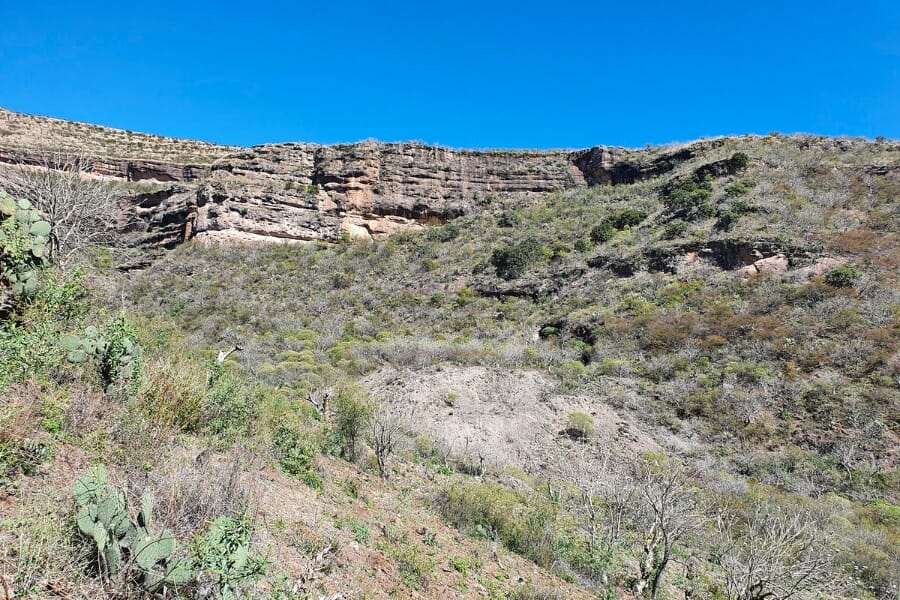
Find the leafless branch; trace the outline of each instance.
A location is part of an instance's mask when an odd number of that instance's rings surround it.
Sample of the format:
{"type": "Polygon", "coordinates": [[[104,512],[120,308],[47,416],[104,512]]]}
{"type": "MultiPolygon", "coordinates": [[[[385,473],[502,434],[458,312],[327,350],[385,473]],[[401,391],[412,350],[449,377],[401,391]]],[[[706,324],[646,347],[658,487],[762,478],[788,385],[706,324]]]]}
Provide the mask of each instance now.
{"type": "Polygon", "coordinates": [[[29,200],[32,204],[52,226],[50,238],[50,259],[63,265],[90,246],[113,244],[123,213],[120,206],[120,198],[103,179],[91,173],[92,159],[83,155],[72,155],[59,152],[47,152],[42,154],[37,162],[21,163],[11,167],[3,167],[0,178],[10,195],[29,200]]]}

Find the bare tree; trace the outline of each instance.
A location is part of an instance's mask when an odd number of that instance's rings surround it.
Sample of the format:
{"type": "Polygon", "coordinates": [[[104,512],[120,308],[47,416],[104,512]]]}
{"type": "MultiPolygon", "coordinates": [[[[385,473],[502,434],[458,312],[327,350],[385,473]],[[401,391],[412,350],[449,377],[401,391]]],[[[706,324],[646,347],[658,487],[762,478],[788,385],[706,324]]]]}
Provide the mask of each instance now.
{"type": "Polygon", "coordinates": [[[651,598],[656,599],[660,589],[664,574],[673,556],[673,551],[683,538],[699,526],[700,521],[697,501],[689,486],[686,471],[679,465],[667,465],[645,464],[641,466],[637,482],[640,489],[638,500],[635,504],[637,524],[643,532],[641,539],[641,557],[639,561],[639,575],[635,587],[636,591],[641,594],[649,592],[651,598]]]}
{"type": "Polygon", "coordinates": [[[46,152],[35,162],[3,168],[0,178],[11,195],[29,200],[52,226],[50,237],[50,259],[56,262],[63,263],[93,245],[111,243],[114,239],[120,217],[119,195],[104,181],[91,173],[92,161],[83,155],[69,155],[58,152],[46,152]]]}
{"type": "Polygon", "coordinates": [[[307,399],[310,404],[316,409],[321,416],[323,422],[327,422],[328,412],[328,401],[334,395],[334,390],[328,386],[324,388],[317,388],[308,392],[307,399]]]}
{"type": "Polygon", "coordinates": [[[743,520],[720,518],[718,522],[719,547],[716,553],[725,576],[725,588],[730,600],[752,600],[789,599],[829,581],[832,577],[827,567],[830,559],[822,530],[808,513],[787,514],[779,510],[774,511],[758,508],[743,520]]]}
{"type": "Polygon", "coordinates": [[[390,409],[382,409],[373,417],[371,428],[371,442],[376,458],[380,475],[385,482],[389,477],[388,460],[397,448],[403,437],[403,430],[401,422],[390,409]]]}
{"type": "MultiPolygon", "coordinates": [[[[620,539],[627,512],[637,492],[636,487],[630,477],[619,475],[613,470],[611,450],[587,443],[579,443],[568,460],[561,461],[559,469],[561,478],[572,486],[576,493],[569,498],[579,522],[587,537],[589,555],[593,561],[605,554],[611,553],[620,539]]],[[[601,576],[603,583],[609,583],[604,572],[601,576]]]]}

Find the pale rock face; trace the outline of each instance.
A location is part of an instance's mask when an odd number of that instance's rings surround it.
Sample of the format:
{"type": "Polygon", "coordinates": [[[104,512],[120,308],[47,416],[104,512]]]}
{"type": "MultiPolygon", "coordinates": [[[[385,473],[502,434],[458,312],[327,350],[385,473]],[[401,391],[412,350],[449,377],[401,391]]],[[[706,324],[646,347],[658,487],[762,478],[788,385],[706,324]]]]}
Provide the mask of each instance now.
{"type": "Polygon", "coordinates": [[[822,257],[812,264],[798,269],[794,272],[795,276],[800,279],[808,279],[814,276],[823,275],[830,270],[839,266],[846,261],[838,257],[822,257]]]}
{"type": "Polygon", "coordinates": [[[741,268],[736,271],[739,277],[748,277],[760,273],[782,274],[787,272],[789,267],[789,260],[783,253],[757,260],[751,264],[741,268]]]}

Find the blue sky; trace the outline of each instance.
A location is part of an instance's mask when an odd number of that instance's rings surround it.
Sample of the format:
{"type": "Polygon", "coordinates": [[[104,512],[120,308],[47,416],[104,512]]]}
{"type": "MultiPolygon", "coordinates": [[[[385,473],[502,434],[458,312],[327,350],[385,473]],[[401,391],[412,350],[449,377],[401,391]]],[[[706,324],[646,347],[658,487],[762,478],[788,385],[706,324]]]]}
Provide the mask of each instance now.
{"type": "Polygon", "coordinates": [[[900,138],[900,1],[619,2],[523,1],[264,2],[24,2],[0,0],[0,107],[154,133],[244,145],[277,141],[344,142],[372,138],[390,141],[416,140],[456,147],[580,148],[598,144],[637,146],[725,134],[789,132],[900,138]]]}

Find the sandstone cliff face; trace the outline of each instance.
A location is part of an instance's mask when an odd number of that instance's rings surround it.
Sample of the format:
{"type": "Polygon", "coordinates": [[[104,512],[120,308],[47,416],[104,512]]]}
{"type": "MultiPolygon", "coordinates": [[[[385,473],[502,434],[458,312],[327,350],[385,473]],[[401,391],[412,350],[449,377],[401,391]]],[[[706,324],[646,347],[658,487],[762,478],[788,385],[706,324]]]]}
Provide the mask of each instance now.
{"type": "Polygon", "coordinates": [[[94,175],[134,183],[129,188],[129,241],[145,246],[170,247],[193,237],[229,242],[262,241],[298,242],[339,239],[343,234],[366,239],[441,222],[503,202],[524,198],[529,195],[591,185],[633,183],[664,174],[701,153],[705,146],[717,144],[715,140],[673,149],[658,149],[650,152],[604,147],[575,151],[463,151],[412,143],[363,143],[326,146],[307,144],[277,144],[240,148],[138,134],[89,125],[17,114],[0,109],[0,124],[8,128],[0,140],[0,163],[39,166],[48,149],[91,156],[94,175]]]}
{"type": "Polygon", "coordinates": [[[211,237],[231,236],[233,231],[291,240],[337,239],[343,231],[357,237],[383,236],[401,229],[422,227],[426,222],[441,222],[478,209],[501,195],[548,192],[587,184],[569,152],[467,152],[414,144],[367,143],[327,146],[284,144],[252,148],[216,161],[198,188],[196,235],[211,237]]]}

